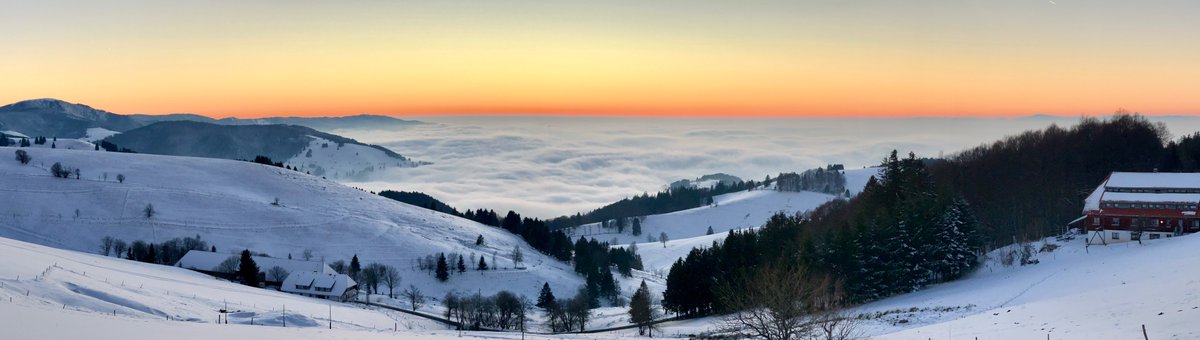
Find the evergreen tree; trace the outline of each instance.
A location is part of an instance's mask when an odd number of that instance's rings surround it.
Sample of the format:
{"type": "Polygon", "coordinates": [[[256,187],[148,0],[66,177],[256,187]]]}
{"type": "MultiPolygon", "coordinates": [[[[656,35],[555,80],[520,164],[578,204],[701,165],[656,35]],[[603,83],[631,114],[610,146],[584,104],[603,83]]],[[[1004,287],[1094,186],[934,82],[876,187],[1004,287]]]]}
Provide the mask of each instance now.
{"type": "Polygon", "coordinates": [[[546,281],[541,290],[536,302],[535,306],[541,308],[550,308],[550,306],[556,306],[557,304],[555,297],[550,287],[546,281]]]}
{"type": "Polygon", "coordinates": [[[457,263],[456,267],[457,270],[460,274],[465,272],[466,268],[464,260],[462,255],[458,255],[457,258],[457,263]]]}
{"type": "Polygon", "coordinates": [[[241,279],[242,283],[249,286],[257,287],[259,284],[259,279],[258,274],[260,270],[253,259],[249,250],[243,250],[240,257],[239,266],[237,273],[237,277],[241,279]]]}
{"type": "Polygon", "coordinates": [[[712,226],[708,226],[708,228],[706,232],[706,235],[713,235],[714,233],[713,227],[712,226]]]}
{"type": "Polygon", "coordinates": [[[356,281],[360,279],[359,273],[360,274],[362,268],[359,259],[355,253],[352,257],[348,272],[348,276],[356,280],[356,281]]]}
{"type": "Polygon", "coordinates": [[[438,280],[443,282],[448,280],[449,276],[449,271],[445,255],[444,253],[440,253],[437,261],[436,268],[436,277],[438,280]]]}
{"type": "Polygon", "coordinates": [[[150,243],[148,247],[146,255],[142,262],[151,263],[157,263],[157,254],[154,243],[150,243]]]}
{"type": "Polygon", "coordinates": [[[479,235],[475,243],[476,246],[483,246],[485,243],[485,241],[482,235],[479,235]]]}
{"type": "Polygon", "coordinates": [[[640,218],[636,217],[634,217],[632,223],[631,231],[632,235],[636,236],[640,236],[642,232],[640,218]]]}
{"type": "Polygon", "coordinates": [[[488,266],[483,255],[479,257],[479,262],[477,268],[477,270],[484,271],[484,270],[488,270],[488,266]]]}
{"type": "Polygon", "coordinates": [[[631,297],[628,314],[630,315],[630,322],[638,326],[639,335],[644,335],[645,331],[650,327],[653,318],[651,306],[652,302],[648,287],[643,279],[640,286],[631,297]]]}

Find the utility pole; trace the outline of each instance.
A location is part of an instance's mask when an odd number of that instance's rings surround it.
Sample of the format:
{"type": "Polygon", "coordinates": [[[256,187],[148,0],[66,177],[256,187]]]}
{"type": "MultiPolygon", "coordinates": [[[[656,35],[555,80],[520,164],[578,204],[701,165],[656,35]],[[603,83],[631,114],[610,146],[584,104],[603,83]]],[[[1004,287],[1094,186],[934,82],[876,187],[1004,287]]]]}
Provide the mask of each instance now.
{"type": "Polygon", "coordinates": [[[282,327],[286,328],[286,304],[283,305],[282,314],[282,327]]]}
{"type": "Polygon", "coordinates": [[[332,306],[330,303],[329,308],[329,329],[332,329],[332,306]]]}

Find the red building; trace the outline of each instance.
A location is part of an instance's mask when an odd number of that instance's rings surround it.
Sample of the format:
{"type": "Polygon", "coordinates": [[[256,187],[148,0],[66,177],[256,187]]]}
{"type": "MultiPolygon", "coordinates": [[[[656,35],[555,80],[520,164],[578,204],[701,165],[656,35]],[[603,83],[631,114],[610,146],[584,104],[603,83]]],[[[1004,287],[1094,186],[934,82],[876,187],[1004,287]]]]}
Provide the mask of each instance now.
{"type": "Polygon", "coordinates": [[[1200,218],[1197,214],[1197,207],[1200,202],[1200,173],[1148,173],[1114,172],[1086,198],[1083,212],[1085,216],[1071,224],[1087,231],[1089,244],[1135,241],[1173,237],[1187,233],[1200,232],[1200,218]]]}

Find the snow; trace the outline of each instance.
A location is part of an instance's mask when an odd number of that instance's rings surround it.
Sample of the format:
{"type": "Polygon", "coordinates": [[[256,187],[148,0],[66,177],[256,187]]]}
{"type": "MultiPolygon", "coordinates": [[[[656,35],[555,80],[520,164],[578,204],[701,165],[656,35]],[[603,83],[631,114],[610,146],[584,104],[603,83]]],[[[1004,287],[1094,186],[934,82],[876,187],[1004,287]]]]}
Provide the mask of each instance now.
{"type": "Polygon", "coordinates": [[[96,142],[120,133],[119,132],[99,127],[87,128],[85,137],[79,139],[91,142],[96,142]]]}
{"type": "Polygon", "coordinates": [[[1200,188],[1200,173],[1161,173],[1155,172],[1149,173],[1127,172],[1113,172],[1103,186],[1111,188],[1200,188]]]}
{"type": "MultiPolygon", "coordinates": [[[[569,265],[535,252],[523,240],[501,229],[404,204],[328,180],[294,171],[247,162],[217,159],[54,149],[28,149],[33,162],[23,166],[11,158],[14,148],[2,147],[0,153],[10,155],[0,163],[0,197],[13,198],[0,205],[0,236],[66,249],[96,253],[101,237],[111,236],[128,241],[162,242],[177,237],[200,236],[223,253],[232,255],[244,249],[283,258],[311,249],[316,259],[327,262],[350,259],[356,253],[365,264],[376,262],[400,268],[404,286],[414,284],[431,296],[440,296],[448,291],[494,293],[502,289],[535,298],[543,282],[548,282],[556,292],[571,292],[584,283],[569,265]],[[414,259],[440,252],[497,256],[499,270],[454,275],[444,284],[414,266],[414,259]],[[82,180],[52,178],[47,168],[55,162],[81,169],[82,180]],[[524,269],[515,269],[508,253],[518,245],[525,250],[524,269]],[[151,203],[158,213],[147,219],[142,210],[151,203]],[[487,244],[476,247],[475,239],[482,234],[487,244]],[[116,181],[118,173],[126,177],[124,184],[116,181]]],[[[630,289],[635,282],[625,282],[623,289],[630,289]]]]}
{"type": "Polygon", "coordinates": [[[325,177],[343,182],[367,179],[369,175],[375,171],[381,171],[390,167],[410,167],[417,166],[414,162],[391,157],[383,151],[368,146],[348,143],[339,146],[336,142],[313,136],[306,148],[283,163],[299,167],[301,171],[307,172],[315,176],[325,177]]]}
{"type": "MultiPolygon", "coordinates": [[[[646,216],[642,221],[642,235],[633,237],[627,225],[625,232],[618,234],[615,228],[604,229],[597,223],[588,224],[566,230],[572,239],[583,236],[609,242],[616,238],[615,246],[626,246],[630,243],[639,243],[638,248],[647,271],[666,270],[679,258],[685,256],[694,247],[708,247],[715,241],[722,241],[729,230],[759,228],[773,215],[780,212],[791,214],[807,212],[839,196],[813,192],[783,192],[767,189],[759,189],[730,193],[714,197],[714,204],[665,214],[646,216]],[[658,238],[665,231],[669,240],[665,246],[659,242],[648,242],[648,237],[658,238]],[[714,235],[707,235],[708,226],[713,227],[714,235]]],[[[877,173],[879,168],[864,168],[844,171],[847,181],[846,187],[853,195],[861,192],[869,177],[877,173]]]]}
{"type": "Polygon", "coordinates": [[[1193,194],[1183,193],[1137,193],[1115,192],[1106,192],[1103,196],[1103,201],[1134,202],[1161,203],[1188,203],[1195,204],[1200,202],[1200,194],[1192,193],[1193,194]]]}
{"type": "Polygon", "coordinates": [[[30,137],[19,132],[10,130],[2,130],[4,131],[0,131],[0,134],[3,134],[10,137],[21,138],[30,138],[30,137]]]}
{"type": "MultiPolygon", "coordinates": [[[[403,323],[419,329],[445,329],[443,325],[404,314],[366,310],[357,306],[304,297],[268,289],[254,288],[222,280],[177,267],[149,264],[47,247],[0,237],[0,277],[0,311],[10,311],[15,308],[32,312],[51,307],[55,312],[36,322],[60,322],[61,318],[82,312],[104,315],[106,320],[174,320],[176,324],[215,323],[220,309],[229,308],[229,324],[250,324],[253,317],[256,325],[277,323],[281,326],[285,317],[289,327],[328,327],[331,312],[335,328],[360,329],[391,328],[394,323],[403,323]]],[[[29,327],[46,333],[52,330],[29,327]]],[[[14,330],[10,327],[4,327],[6,333],[14,330]]]]}
{"type": "MultiPolygon", "coordinates": [[[[336,273],[333,269],[323,262],[297,260],[282,258],[275,258],[259,256],[251,256],[255,263],[260,269],[261,272],[266,272],[273,267],[279,267],[284,269],[289,272],[309,272],[336,273]]],[[[191,250],[182,257],[175,265],[179,267],[190,269],[216,272],[216,268],[224,261],[231,257],[235,257],[239,255],[224,253],[218,253],[205,250],[191,250]]]]}
{"type": "Polygon", "coordinates": [[[918,339],[951,337],[958,339],[1044,338],[1048,334],[1055,339],[1125,339],[1141,337],[1141,325],[1145,325],[1151,339],[1180,339],[1200,337],[1200,329],[1193,321],[1200,316],[1200,292],[1195,286],[1200,280],[1200,271],[1190,269],[1200,256],[1193,250],[1200,246],[1200,237],[1194,235],[1165,239],[1085,248],[1083,236],[1063,243],[1047,238],[1046,243],[1060,245],[1056,251],[1037,254],[1038,265],[1004,267],[996,260],[1003,249],[992,252],[985,266],[964,279],[931,287],[920,291],[875,302],[857,308],[854,313],[887,315],[864,323],[864,331],[874,339],[918,339]]]}

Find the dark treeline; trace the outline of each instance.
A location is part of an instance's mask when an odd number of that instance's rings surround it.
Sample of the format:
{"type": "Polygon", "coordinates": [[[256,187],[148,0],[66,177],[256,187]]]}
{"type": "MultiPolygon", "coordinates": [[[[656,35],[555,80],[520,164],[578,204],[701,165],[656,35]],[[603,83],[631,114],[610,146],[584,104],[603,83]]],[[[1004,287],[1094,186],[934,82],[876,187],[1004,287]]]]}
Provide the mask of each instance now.
{"type": "Polygon", "coordinates": [[[492,296],[484,296],[478,293],[467,296],[459,296],[452,292],[446,294],[442,301],[445,308],[445,318],[456,321],[468,329],[481,329],[486,328],[512,330],[526,330],[527,311],[532,307],[527,298],[505,290],[503,290],[492,296]]]}
{"type": "Polygon", "coordinates": [[[636,254],[636,248],[627,249],[623,247],[612,248],[608,243],[580,237],[574,245],[575,263],[575,271],[586,278],[586,287],[591,307],[599,307],[599,298],[605,298],[615,305],[623,304],[620,300],[620,288],[611,272],[615,267],[619,274],[626,277],[632,277],[632,269],[642,270],[643,268],[640,255],[636,254]]]}
{"type": "Polygon", "coordinates": [[[775,180],[777,190],[794,192],[803,191],[809,191],[820,192],[835,195],[839,195],[850,196],[846,186],[845,176],[839,170],[843,169],[841,165],[831,165],[826,168],[818,168],[805,171],[799,174],[793,173],[780,173],[775,180]]]}
{"type": "Polygon", "coordinates": [[[200,234],[193,237],[174,238],[157,244],[138,240],[128,243],[123,240],[107,236],[101,239],[100,254],[107,256],[113,255],[127,259],[142,262],[169,265],[173,265],[189,251],[194,250],[210,250],[208,243],[200,238],[200,234]]]}
{"type": "Polygon", "coordinates": [[[750,268],[771,264],[797,264],[811,275],[828,275],[841,285],[847,302],[863,302],[912,291],[926,285],[959,278],[972,270],[981,252],[994,247],[1064,232],[1066,223],[1079,216],[1084,198],[1112,171],[1196,171],[1200,166],[1200,134],[1189,135],[1171,142],[1164,125],[1152,123],[1138,115],[1119,114],[1105,119],[1085,118],[1071,128],[1050,127],[1013,136],[994,143],[967,150],[943,160],[916,159],[915,154],[901,160],[894,153],[884,161],[879,176],[871,178],[861,194],[849,200],[834,200],[803,216],[775,216],[760,230],[732,233],[724,242],[705,249],[695,249],[671,268],[663,306],[679,314],[700,315],[723,310],[714,294],[718,286],[732,284],[750,268]]]}
{"type": "MultiPolygon", "coordinates": [[[[378,195],[412,205],[428,209],[461,217],[466,217],[454,208],[435,198],[426,194],[419,192],[411,192],[401,191],[383,190],[378,195]]],[[[488,224],[491,225],[498,225],[496,224],[488,224]]]]}
{"type": "Polygon", "coordinates": [[[1149,172],[1154,171],[1196,171],[1196,158],[1200,153],[1200,141],[1193,135],[1171,143],[1165,126],[1152,123],[1140,115],[1119,114],[1106,119],[1084,118],[1077,125],[1067,128],[1052,126],[1042,130],[1026,132],[961,152],[930,167],[930,171],[945,191],[959,193],[972,203],[981,225],[981,232],[986,245],[993,247],[1061,233],[1066,230],[1066,223],[1080,216],[1085,197],[1113,171],[1149,172]]]}
{"type": "Polygon", "coordinates": [[[664,190],[652,195],[645,193],[641,195],[623,199],[589,212],[554,218],[547,222],[551,228],[556,230],[591,223],[596,223],[611,220],[665,213],[689,209],[703,206],[712,202],[712,197],[728,193],[746,190],[758,184],[752,181],[747,181],[729,185],[719,183],[711,188],[677,187],[664,190]]]}
{"type": "Polygon", "coordinates": [[[408,204],[465,218],[486,225],[503,228],[513,234],[520,236],[536,250],[562,261],[570,261],[572,257],[572,249],[573,245],[568,237],[560,232],[550,230],[543,220],[532,218],[522,218],[517,212],[509,211],[502,219],[495,211],[486,209],[468,210],[463,213],[452,207],[426,194],[418,192],[402,192],[386,190],[378,194],[382,196],[408,204]]]}
{"type": "Polygon", "coordinates": [[[823,206],[808,216],[775,215],[759,230],[731,232],[724,241],[703,249],[693,249],[686,258],[677,261],[669,271],[663,303],[667,310],[685,315],[703,315],[726,310],[716,294],[723,285],[734,285],[762,266],[802,266],[811,275],[830,276],[840,283],[849,301],[860,302],[912,291],[925,285],[954,279],[966,273],[975,265],[979,239],[974,236],[976,224],[966,201],[939,192],[922,161],[912,156],[900,160],[894,152],[885,162],[878,180],[871,178],[861,194],[850,200],[837,200],[823,206]]]}

